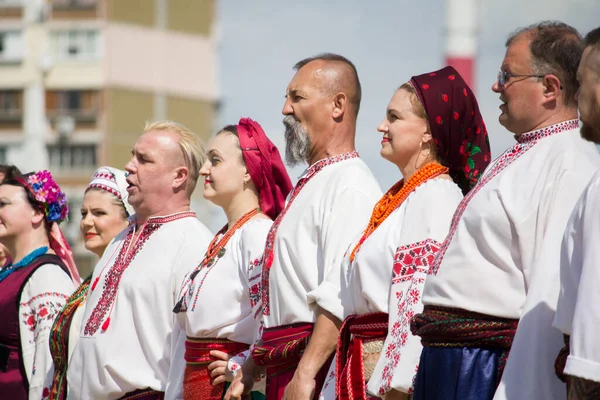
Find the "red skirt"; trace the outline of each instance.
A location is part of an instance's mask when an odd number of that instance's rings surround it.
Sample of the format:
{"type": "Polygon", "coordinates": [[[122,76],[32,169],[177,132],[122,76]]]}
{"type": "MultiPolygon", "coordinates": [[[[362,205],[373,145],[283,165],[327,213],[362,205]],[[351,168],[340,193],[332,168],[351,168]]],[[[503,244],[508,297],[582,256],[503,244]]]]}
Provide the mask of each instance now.
{"type": "MultiPolygon", "coordinates": [[[[280,400],[283,396],[286,387],[292,379],[303,353],[310,338],[314,324],[310,323],[298,323],[289,325],[265,329],[262,338],[262,345],[253,348],[252,356],[255,364],[266,367],[266,400],[280,400]]],[[[323,365],[323,366],[315,378],[316,384],[314,399],[318,399],[319,394],[325,381],[332,357],[323,365]]]]}
{"type": "Polygon", "coordinates": [[[233,355],[248,349],[248,344],[235,342],[225,339],[207,338],[205,339],[193,338],[188,337],[185,343],[185,354],[184,358],[186,362],[183,385],[183,395],[184,399],[195,399],[218,400],[222,398],[224,387],[224,383],[213,387],[212,382],[207,366],[216,359],[210,356],[210,350],[218,350],[233,355]]]}
{"type": "Polygon", "coordinates": [[[339,338],[336,354],[336,398],[340,400],[365,400],[369,398],[366,394],[366,381],[364,373],[363,352],[363,344],[372,341],[385,339],[388,332],[388,314],[384,313],[372,313],[359,316],[354,315],[347,318],[342,325],[339,338]]]}

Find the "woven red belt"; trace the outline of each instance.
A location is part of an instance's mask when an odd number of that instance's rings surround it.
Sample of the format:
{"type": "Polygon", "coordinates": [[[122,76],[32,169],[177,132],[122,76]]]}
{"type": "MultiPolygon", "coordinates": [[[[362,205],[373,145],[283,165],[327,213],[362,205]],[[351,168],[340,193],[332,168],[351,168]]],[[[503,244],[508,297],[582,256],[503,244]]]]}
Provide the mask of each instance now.
{"type": "Polygon", "coordinates": [[[146,389],[142,389],[130,392],[119,398],[118,400],[164,400],[164,392],[156,391],[152,389],[148,388],[146,389]]]}
{"type": "Polygon", "coordinates": [[[343,323],[340,332],[336,354],[336,398],[340,400],[363,400],[367,399],[366,390],[366,385],[364,373],[363,352],[363,343],[378,340],[384,340],[388,332],[388,314],[384,313],[373,313],[358,316],[356,315],[349,316],[343,323]]]}
{"type": "Polygon", "coordinates": [[[211,385],[211,378],[207,366],[216,359],[209,355],[211,350],[218,350],[233,355],[248,349],[249,345],[244,343],[235,342],[225,339],[208,338],[202,339],[188,337],[185,343],[185,353],[184,358],[186,363],[183,386],[183,393],[184,399],[195,399],[220,400],[222,396],[224,388],[223,384],[216,386],[211,385]]]}

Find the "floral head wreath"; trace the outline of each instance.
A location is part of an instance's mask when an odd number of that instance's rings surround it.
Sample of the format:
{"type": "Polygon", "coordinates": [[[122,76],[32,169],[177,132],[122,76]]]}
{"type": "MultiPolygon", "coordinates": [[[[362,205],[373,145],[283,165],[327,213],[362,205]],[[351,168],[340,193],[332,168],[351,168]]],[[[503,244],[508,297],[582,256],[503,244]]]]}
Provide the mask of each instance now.
{"type": "Polygon", "coordinates": [[[66,196],[55,181],[49,171],[43,170],[26,175],[26,184],[31,190],[36,200],[40,203],[44,210],[45,216],[48,222],[55,222],[59,224],[67,219],[68,213],[68,208],[66,196]]]}

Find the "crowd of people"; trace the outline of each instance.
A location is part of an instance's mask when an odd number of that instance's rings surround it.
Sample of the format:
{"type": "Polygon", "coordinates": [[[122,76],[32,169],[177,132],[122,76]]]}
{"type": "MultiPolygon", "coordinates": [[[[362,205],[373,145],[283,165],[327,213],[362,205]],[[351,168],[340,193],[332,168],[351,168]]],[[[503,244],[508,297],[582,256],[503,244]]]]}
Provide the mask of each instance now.
{"type": "Polygon", "coordinates": [[[397,85],[377,129],[381,134],[381,156],[399,169],[398,181],[383,194],[374,175],[355,150],[356,123],[363,94],[355,64],[341,55],[326,53],[298,61],[283,104],[286,164],[309,166],[293,186],[279,152],[258,123],[246,117],[220,130],[205,148],[198,137],[183,125],[172,121],[148,122],[135,144],[125,170],[104,166],[95,171],[82,199],[80,227],[86,249],[100,258],[91,275],[82,280],[59,225],[68,215],[67,198],[48,170],[23,173],[15,166],[0,166],[0,397],[8,399],[265,399],[269,400],[400,399],[430,400],[541,399],[600,399],[600,348],[596,336],[600,322],[596,241],[600,233],[600,156],[593,143],[600,143],[600,27],[582,38],[575,28],[557,21],[545,21],[517,30],[506,41],[506,53],[492,90],[500,95],[500,122],[518,142],[492,161],[486,126],[473,92],[453,66],[421,74],[397,85]],[[190,199],[199,179],[206,199],[222,208],[228,222],[214,236],[190,209],[190,199]]]}

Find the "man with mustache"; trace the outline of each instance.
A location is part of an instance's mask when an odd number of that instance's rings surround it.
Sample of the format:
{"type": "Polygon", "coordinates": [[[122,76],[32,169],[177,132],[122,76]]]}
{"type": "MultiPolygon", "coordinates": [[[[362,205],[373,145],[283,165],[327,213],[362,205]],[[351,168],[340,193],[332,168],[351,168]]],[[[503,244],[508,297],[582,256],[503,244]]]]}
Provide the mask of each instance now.
{"type": "Polygon", "coordinates": [[[181,384],[167,386],[167,380],[181,383],[184,377],[175,375],[183,370],[172,366],[184,363],[183,345],[185,341],[178,338],[186,333],[179,329],[173,312],[184,276],[201,261],[213,235],[190,210],[190,198],[195,188],[201,167],[206,156],[199,138],[182,125],[169,121],[148,123],[133,148],[131,159],[126,165],[129,200],[135,211],[128,227],[109,244],[94,270],[86,300],[79,340],[68,365],[69,399],[172,399],[181,397],[181,384]]]}
{"type": "Polygon", "coordinates": [[[288,199],[286,207],[275,221],[268,236],[262,266],[262,291],[263,313],[262,338],[252,350],[252,355],[244,365],[242,374],[237,375],[230,391],[231,398],[238,398],[252,388],[252,376],[258,370],[266,371],[266,400],[293,399],[309,400],[318,396],[336,346],[339,328],[333,316],[308,301],[307,294],[317,288],[333,265],[340,262],[348,245],[367,223],[374,205],[382,193],[373,175],[363,161],[359,158],[354,145],[356,121],[361,99],[361,89],[355,66],[344,57],[334,54],[322,54],[298,62],[294,67],[297,71],[287,88],[285,104],[283,108],[286,145],[286,162],[291,165],[305,161],[310,167],[303,173],[288,199]]]}
{"type": "MultiPolygon", "coordinates": [[[[565,337],[567,345],[562,356],[557,361],[557,373],[564,373],[569,384],[569,399],[600,399],[600,347],[598,343],[598,329],[600,322],[598,285],[600,281],[598,262],[600,256],[598,242],[600,238],[600,171],[593,178],[577,204],[565,231],[561,257],[561,290],[554,325],[566,335],[571,335],[565,337]],[[564,357],[568,355],[563,372],[564,357]]],[[[582,123],[581,134],[587,140],[600,145],[600,27],[588,33],[584,41],[585,49],[576,75],[581,85],[578,94],[579,110],[582,123]]]]}
{"type": "Polygon", "coordinates": [[[506,52],[497,81],[492,87],[502,101],[500,123],[515,136],[518,143],[492,162],[477,184],[459,205],[447,238],[435,261],[434,274],[426,281],[423,295],[424,311],[413,319],[412,331],[421,337],[424,346],[415,385],[415,399],[564,399],[564,386],[556,377],[552,367],[556,350],[562,346],[562,335],[552,327],[559,290],[560,242],[569,216],[578,198],[600,165],[600,157],[594,146],[580,137],[575,95],[578,89],[576,73],[583,49],[579,33],[573,28],[558,21],[545,21],[519,30],[508,38],[506,52]]]}

